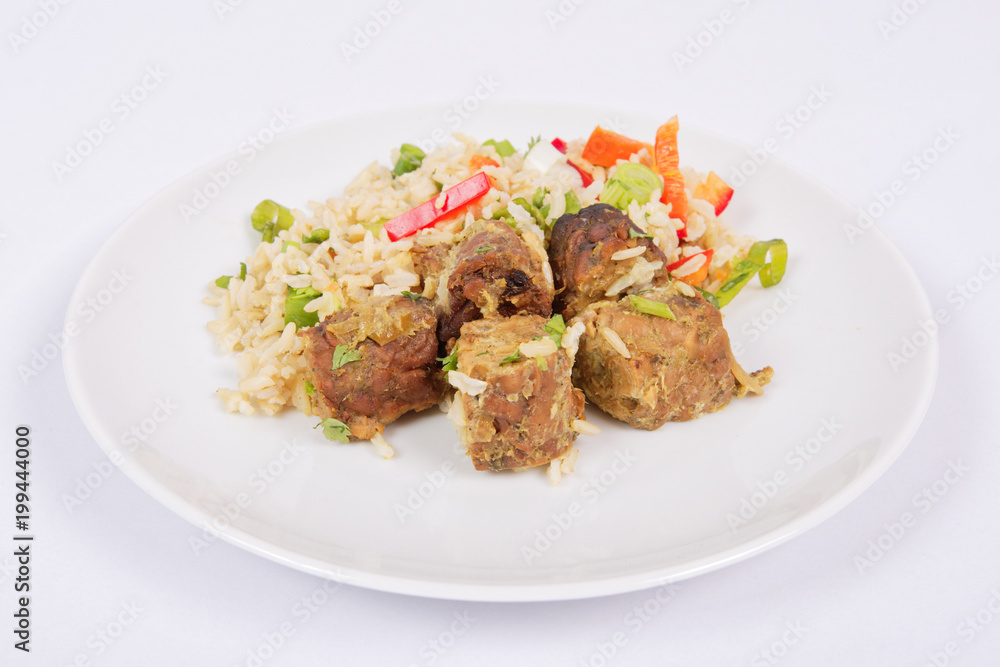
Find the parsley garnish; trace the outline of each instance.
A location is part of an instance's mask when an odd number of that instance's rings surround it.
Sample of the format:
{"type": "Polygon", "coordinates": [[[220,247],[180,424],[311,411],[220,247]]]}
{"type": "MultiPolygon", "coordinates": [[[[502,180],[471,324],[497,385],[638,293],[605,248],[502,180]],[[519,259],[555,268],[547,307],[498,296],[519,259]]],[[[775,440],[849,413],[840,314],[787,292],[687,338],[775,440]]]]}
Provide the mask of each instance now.
{"type": "Polygon", "coordinates": [[[331,369],[335,370],[347,364],[360,360],[361,358],[360,352],[345,345],[337,345],[334,350],[331,369]]]}
{"type": "Polygon", "coordinates": [[[327,418],[318,423],[313,429],[322,427],[323,435],[329,440],[345,443],[349,442],[349,438],[351,434],[350,428],[342,421],[332,418],[327,418]]]}

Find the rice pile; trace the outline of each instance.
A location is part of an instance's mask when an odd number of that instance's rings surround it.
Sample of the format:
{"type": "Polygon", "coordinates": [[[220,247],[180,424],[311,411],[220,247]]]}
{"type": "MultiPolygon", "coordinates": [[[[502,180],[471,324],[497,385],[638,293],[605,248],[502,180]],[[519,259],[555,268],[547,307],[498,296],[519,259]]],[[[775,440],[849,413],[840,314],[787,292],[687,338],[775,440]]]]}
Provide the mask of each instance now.
{"type": "MultiPolygon", "coordinates": [[[[205,303],[218,309],[216,319],[207,324],[224,354],[236,353],[238,383],[235,388],[221,388],[216,392],[228,411],[252,415],[258,410],[272,416],[290,403],[308,415],[311,411],[305,380],[304,338],[297,336],[295,323],[284,324],[284,305],[289,288],[311,287],[322,294],[305,306],[306,311],[317,313],[321,321],[342,307],[374,297],[411,291],[432,299],[439,287],[432,278],[423,285],[414,265],[414,247],[428,248],[451,241],[466,225],[506,207],[522,232],[533,231],[539,240],[546,236],[528,212],[510,200],[520,196],[530,199],[539,186],[548,189],[549,224],[565,212],[565,193],[572,187],[583,207],[595,203],[611,170],[594,166],[580,157],[586,140],[570,141],[566,157],[591,172],[595,182],[585,189],[566,172],[541,174],[524,166],[524,153],[503,157],[471,137],[455,134],[454,141],[429,153],[417,170],[394,178],[390,167],[373,161],[346,187],[342,196],[308,204],[309,211],[293,210],[294,225],[278,233],[273,241],[260,244],[247,261],[246,279],[232,278],[226,289],[210,283],[205,303]],[[472,175],[468,162],[474,154],[487,155],[501,165],[481,168],[495,181],[495,187],[475,204],[412,236],[391,243],[381,223],[438,196],[440,189],[450,187],[472,175]],[[317,227],[330,230],[329,240],[319,243],[301,243],[317,227]]],[[[705,289],[715,291],[726,278],[723,269],[733,257],[744,257],[754,239],[734,234],[716,217],[711,203],[691,197],[706,175],[685,168],[683,172],[689,199],[688,240],[698,239],[700,247],[680,247],[676,230],[684,224],[669,217],[670,207],[660,202],[656,191],[645,206],[633,202],[626,212],[635,224],[651,237],[671,263],[710,247],[715,249],[705,289]]],[[[608,296],[626,290],[647,286],[659,264],[638,258],[631,272],[609,289],[608,296]]],[[[645,157],[645,149],[630,158],[636,163],[645,157]]],[[[695,272],[700,266],[683,266],[678,271],[695,272]]],[[[394,165],[399,150],[390,155],[394,165]]]]}

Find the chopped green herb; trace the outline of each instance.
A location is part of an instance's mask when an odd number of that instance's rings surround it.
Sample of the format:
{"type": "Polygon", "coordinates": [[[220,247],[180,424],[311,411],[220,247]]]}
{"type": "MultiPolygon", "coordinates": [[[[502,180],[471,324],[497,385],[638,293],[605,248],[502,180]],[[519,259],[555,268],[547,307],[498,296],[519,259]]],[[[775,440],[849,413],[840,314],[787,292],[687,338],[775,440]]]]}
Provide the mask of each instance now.
{"type": "Polygon", "coordinates": [[[565,211],[566,214],[577,214],[582,207],[581,202],[574,191],[570,190],[565,195],[566,204],[565,211]]]}
{"type": "Polygon", "coordinates": [[[304,384],[305,391],[307,395],[311,395],[315,394],[315,386],[311,382],[307,380],[304,384]]]}
{"type": "Polygon", "coordinates": [[[342,421],[332,418],[327,418],[318,423],[313,429],[322,427],[323,435],[329,440],[348,444],[351,434],[350,428],[342,421]]]}
{"type": "Polygon", "coordinates": [[[520,359],[520,351],[516,349],[514,353],[506,357],[500,361],[499,366],[502,366],[509,363],[512,363],[520,359]]]}
{"type": "Polygon", "coordinates": [[[533,146],[541,141],[541,135],[540,135],[536,137],[532,137],[529,141],[527,149],[529,152],[533,147],[533,146]]]}
{"type": "Polygon", "coordinates": [[[289,241],[285,241],[282,245],[281,252],[286,252],[289,247],[293,247],[300,248],[300,244],[297,242],[289,241]]]}
{"type": "Polygon", "coordinates": [[[643,313],[676,321],[676,317],[670,309],[667,304],[634,295],[629,295],[629,299],[636,310],[643,313]]]}
{"type": "Polygon", "coordinates": [[[423,298],[421,294],[415,294],[411,292],[407,291],[403,291],[401,294],[415,302],[423,298]]]}
{"type": "Polygon", "coordinates": [[[491,353],[488,352],[490,351],[483,351],[474,356],[477,356],[475,357],[485,356],[491,353]]]}
{"type": "Polygon", "coordinates": [[[624,163],[619,165],[614,175],[606,183],[600,197],[600,201],[611,205],[621,210],[625,210],[632,201],[637,201],[640,205],[648,202],[653,191],[664,187],[660,176],[651,169],[643,165],[635,163],[624,163]]]}
{"type": "Polygon", "coordinates": [[[322,294],[310,286],[301,288],[293,288],[289,287],[285,302],[285,323],[294,322],[297,328],[306,328],[314,326],[319,322],[318,312],[305,312],[304,307],[308,303],[322,294]]]}
{"type": "Polygon", "coordinates": [[[557,347],[561,347],[563,334],[567,331],[563,316],[560,314],[556,314],[551,317],[544,327],[544,330],[548,333],[550,338],[554,341],[557,347]]]}
{"type": "Polygon", "coordinates": [[[508,157],[516,153],[516,151],[512,145],[508,140],[503,140],[499,142],[492,140],[485,141],[483,145],[493,146],[500,157],[508,157]]]}
{"type": "Polygon", "coordinates": [[[257,231],[261,232],[264,243],[273,241],[278,232],[290,228],[294,222],[294,218],[289,209],[271,200],[264,200],[257,205],[251,215],[252,226],[257,231]]]}
{"type": "Polygon", "coordinates": [[[340,368],[349,363],[355,362],[361,360],[361,355],[358,350],[351,348],[344,344],[342,344],[335,347],[332,359],[331,370],[335,370],[340,368]]]}
{"type": "Polygon", "coordinates": [[[651,239],[653,238],[651,234],[638,232],[635,229],[631,228],[629,230],[629,237],[634,239],[635,238],[644,238],[651,239]]]}
{"type": "MultiPolygon", "coordinates": [[[[227,290],[232,277],[230,276],[222,276],[216,279],[215,284],[219,287],[227,290]]],[[[241,269],[238,278],[241,280],[245,280],[247,272],[247,268],[245,263],[241,262],[240,265],[241,269]]]]}
{"type": "Polygon", "coordinates": [[[504,207],[495,211],[494,211],[491,217],[492,220],[499,220],[511,217],[507,208],[508,207],[504,207]]]}
{"type": "Polygon", "coordinates": [[[325,228],[314,228],[308,235],[303,237],[302,242],[305,243],[322,243],[329,239],[330,235],[330,230],[325,228]]]}
{"type": "Polygon", "coordinates": [[[392,171],[394,176],[399,176],[413,171],[420,167],[422,162],[425,157],[425,153],[418,147],[411,144],[405,143],[401,145],[399,157],[392,171]]]}
{"type": "Polygon", "coordinates": [[[539,356],[535,359],[540,370],[547,371],[548,369],[547,363],[544,357],[539,356]]]}
{"type": "Polygon", "coordinates": [[[457,370],[457,344],[456,347],[447,357],[437,358],[437,361],[442,362],[442,370],[446,371],[457,370]]]}
{"type": "Polygon", "coordinates": [[[493,248],[492,246],[481,246],[476,249],[475,253],[478,254],[485,254],[494,249],[493,248]]]}

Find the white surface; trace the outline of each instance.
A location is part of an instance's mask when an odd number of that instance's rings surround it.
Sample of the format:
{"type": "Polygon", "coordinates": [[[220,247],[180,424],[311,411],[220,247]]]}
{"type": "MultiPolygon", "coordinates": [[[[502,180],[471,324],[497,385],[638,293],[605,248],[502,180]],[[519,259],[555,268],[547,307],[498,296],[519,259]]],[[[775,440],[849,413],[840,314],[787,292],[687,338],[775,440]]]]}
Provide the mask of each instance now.
{"type": "MultiPolygon", "coordinates": [[[[788,2],[676,6],[590,1],[552,29],[544,13],[559,3],[509,3],[488,11],[460,3],[410,3],[349,63],[338,46],[385,4],[243,3],[220,19],[210,3],[69,3],[15,53],[9,41],[0,66],[5,84],[3,167],[4,195],[12,208],[0,223],[5,326],[4,432],[26,422],[34,429],[34,652],[26,657],[5,646],[2,659],[15,664],[101,664],[245,664],[269,637],[281,646],[264,664],[601,664],[600,651],[620,632],[612,663],[698,665],[776,664],[920,665],[951,648],[950,665],[991,665],[1000,651],[1000,541],[997,526],[996,380],[997,280],[991,265],[1000,235],[990,213],[998,153],[996,8],[986,3],[927,3],[885,38],[877,23],[892,17],[892,5],[851,1],[821,8],[788,2]],[[157,191],[212,158],[233,151],[285,107],[299,127],[334,117],[414,103],[438,103],[442,115],[430,127],[450,128],[447,108],[475,92],[481,78],[493,82],[494,99],[595,103],[685,119],[755,147],[773,137],[778,155],[859,207],[869,207],[897,178],[904,188],[877,223],[915,268],[935,309],[943,312],[939,382],[924,424],[900,459],[871,489],[826,523],[766,554],[661,591],[644,591],[587,601],[523,604],[468,603],[426,600],[344,586],[328,594],[318,580],[216,540],[196,555],[188,541],[199,533],[114,470],[71,512],[63,505],[106,460],[72,408],[57,357],[25,384],[16,371],[59,334],[71,291],[86,263],[122,220],[157,191]],[[114,127],[78,168],[59,181],[51,166],[107,116],[114,127]],[[725,8],[733,19],[694,62],[679,72],[672,58],[725,8]],[[124,118],[115,102],[157,64],[167,76],[124,118]],[[949,128],[958,136],[926,171],[913,171],[911,160],[949,128]],[[807,100],[814,86],[830,96],[798,129],[781,122],[807,100]],[[96,633],[115,630],[122,605],[135,603],[143,611],[109,646],[96,633]],[[504,52],[465,27],[477,24],[520,45],[504,52]],[[862,573],[856,562],[880,539],[891,548],[862,573]],[[948,472],[953,463],[966,467],[960,478],[948,472]]],[[[35,1],[5,4],[2,24],[7,35],[40,10],[35,1]]],[[[0,559],[4,609],[12,611],[12,558],[0,559]]],[[[14,473],[12,457],[0,470],[8,498],[14,473]]],[[[146,414],[122,414],[124,423],[139,423],[146,414]]],[[[852,255],[845,251],[842,271],[851,271],[852,255]]]]}
{"type": "MultiPolygon", "coordinates": [[[[753,285],[726,309],[726,323],[742,363],[753,370],[767,362],[778,371],[764,398],[737,401],[717,415],[651,432],[634,430],[591,409],[588,419],[603,429],[599,437],[577,440],[577,470],[553,490],[542,469],[519,475],[490,475],[474,471],[445,415],[435,409],[386,429],[398,456],[386,463],[369,446],[335,447],[312,428],[317,420],[294,414],[274,418],[228,415],[213,390],[235,384],[235,357],[225,359],[205,341],[205,320],[216,315],[199,299],[216,273],[252,255],[258,241],[246,223],[249,210],[266,193],[292,207],[327,195],[379,152],[421,134],[428,110],[417,107],[325,123],[278,138],[202,210],[196,223],[187,223],[179,207],[239,155],[226,156],[175,183],[142,206],[95,255],[69,302],[66,329],[80,328],[63,350],[67,384],[82,419],[104,450],[141,488],[202,528],[226,519],[218,534],[263,555],[318,575],[379,590],[478,601],[564,600],[644,589],[700,574],[775,546],[820,522],[855,498],[895,460],[917,428],[931,397],[938,358],[936,340],[901,373],[884,363],[883,348],[921,320],[932,319],[931,307],[911,270],[877,230],[863,247],[851,247],[841,228],[855,219],[852,208],[783,164],[771,163],[743,187],[727,218],[753,237],[786,237],[794,255],[784,281],[770,292],[753,285]],[[121,266],[132,274],[127,287],[93,323],[79,314],[121,266]],[[128,415],[152,410],[164,423],[143,443],[127,440],[128,415]],[[846,251],[857,255],[857,269],[833,282],[846,251]],[[337,147],[342,159],[332,166],[317,146],[337,147]],[[875,403],[856,391],[859,381],[883,399],[875,403]],[[177,407],[155,413],[156,400],[177,407]],[[164,302],[173,304],[170,317],[161,317],[164,302]],[[196,224],[200,243],[189,240],[196,224]]],[[[503,136],[523,146],[532,134],[577,136],[610,112],[595,108],[494,102],[464,128],[475,136],[503,136]]],[[[690,164],[723,167],[746,148],[689,126],[679,147],[690,164]]],[[[627,114],[634,135],[652,137],[660,120],[627,114]]]]}

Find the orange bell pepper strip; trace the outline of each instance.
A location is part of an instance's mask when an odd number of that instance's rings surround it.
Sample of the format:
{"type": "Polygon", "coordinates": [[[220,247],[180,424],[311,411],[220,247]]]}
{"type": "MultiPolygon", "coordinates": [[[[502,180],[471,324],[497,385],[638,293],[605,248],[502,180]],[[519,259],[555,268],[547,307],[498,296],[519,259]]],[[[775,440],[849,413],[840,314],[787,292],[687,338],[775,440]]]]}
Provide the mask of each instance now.
{"type": "Polygon", "coordinates": [[[645,147],[651,158],[647,166],[652,166],[653,146],[647,143],[638,141],[604,129],[598,126],[594,129],[587,142],[582,153],[583,159],[597,166],[610,167],[614,166],[619,159],[628,160],[631,155],[638,152],[645,147]]]}
{"type": "MultiPolygon", "coordinates": [[[[655,164],[655,169],[663,179],[664,186],[660,201],[671,206],[671,217],[680,219],[686,223],[688,208],[688,201],[684,186],[684,180],[679,168],[679,158],[677,146],[678,118],[675,116],[659,127],[656,133],[656,140],[654,152],[655,164]]],[[[686,230],[678,230],[678,236],[682,238],[686,235],[686,230]]]]}
{"type": "Polygon", "coordinates": [[[699,255],[705,255],[705,261],[699,269],[685,276],[674,276],[676,279],[696,287],[708,277],[709,268],[715,250],[711,248],[702,252],[687,257],[683,257],[679,260],[667,266],[667,270],[671,273],[699,255]]]}
{"type": "Polygon", "coordinates": [[[481,170],[485,165],[500,166],[497,162],[491,158],[485,155],[475,154],[470,159],[468,165],[471,172],[475,172],[481,170]]]}

